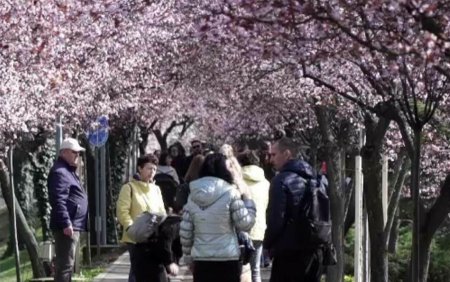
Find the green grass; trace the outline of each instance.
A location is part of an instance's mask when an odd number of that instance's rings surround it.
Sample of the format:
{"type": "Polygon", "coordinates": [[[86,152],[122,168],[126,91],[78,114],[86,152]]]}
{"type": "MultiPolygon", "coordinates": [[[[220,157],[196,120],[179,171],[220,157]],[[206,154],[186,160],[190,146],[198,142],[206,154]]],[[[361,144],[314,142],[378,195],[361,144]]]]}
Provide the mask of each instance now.
{"type": "MultiPolygon", "coordinates": [[[[0,281],[5,282],[16,282],[15,260],[13,256],[7,258],[0,261],[0,281]]],[[[20,251],[20,259],[21,265],[20,269],[22,281],[27,281],[33,278],[31,264],[26,250],[20,251]]],[[[86,267],[82,267],[80,275],[74,275],[74,277],[83,277],[88,281],[92,281],[94,277],[106,270],[102,267],[97,266],[90,268],[86,267]]],[[[2,246],[0,249],[0,254],[2,254],[6,248],[6,246],[2,246]]]]}
{"type": "MultiPolygon", "coordinates": [[[[0,260],[0,282],[16,282],[15,260],[14,256],[10,256],[10,257],[0,260]]],[[[30,263],[28,254],[26,250],[22,250],[20,253],[20,260],[21,266],[20,265],[21,281],[28,281],[33,278],[32,268],[30,263]]],[[[83,277],[88,281],[92,281],[94,277],[103,272],[106,268],[99,266],[94,266],[90,268],[86,266],[81,266],[81,273],[78,275],[74,275],[74,277],[83,277]]],[[[0,257],[6,249],[6,244],[0,246],[0,257]]]]}
{"type": "MultiPolygon", "coordinates": [[[[10,257],[0,260],[0,281],[5,282],[16,282],[15,257],[11,255],[10,257]]],[[[32,278],[32,270],[27,251],[26,250],[22,250],[19,255],[20,259],[20,270],[22,282],[28,280],[32,278]]],[[[6,250],[6,246],[0,246],[0,256],[6,250]]]]}
{"type": "Polygon", "coordinates": [[[82,268],[81,271],[80,275],[77,277],[82,277],[88,280],[89,281],[93,280],[94,277],[105,271],[105,268],[101,267],[94,267],[92,268],[82,268]]]}

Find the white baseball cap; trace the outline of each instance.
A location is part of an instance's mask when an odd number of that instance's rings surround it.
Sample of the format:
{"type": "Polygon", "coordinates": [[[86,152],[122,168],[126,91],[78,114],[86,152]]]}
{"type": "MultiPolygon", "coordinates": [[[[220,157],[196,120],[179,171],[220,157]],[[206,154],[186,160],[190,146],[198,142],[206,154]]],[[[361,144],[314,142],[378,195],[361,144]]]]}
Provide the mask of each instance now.
{"type": "Polygon", "coordinates": [[[60,146],[60,150],[67,149],[77,152],[85,151],[85,148],[81,147],[76,139],[72,138],[67,138],[65,139],[64,139],[60,146]]]}

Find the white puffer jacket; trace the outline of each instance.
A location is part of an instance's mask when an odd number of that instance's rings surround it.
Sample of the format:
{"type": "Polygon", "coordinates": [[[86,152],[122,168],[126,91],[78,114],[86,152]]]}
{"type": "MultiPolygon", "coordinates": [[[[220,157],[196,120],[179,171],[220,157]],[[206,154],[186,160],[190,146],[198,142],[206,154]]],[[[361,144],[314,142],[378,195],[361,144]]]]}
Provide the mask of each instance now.
{"type": "Polygon", "coordinates": [[[184,207],[183,219],[180,226],[180,236],[184,254],[189,261],[189,255],[194,260],[223,261],[238,260],[240,255],[236,231],[249,231],[253,226],[255,222],[255,213],[254,209],[247,209],[244,203],[240,198],[240,195],[235,186],[221,179],[214,177],[204,177],[190,183],[190,193],[188,202],[184,207]]]}
{"type": "Polygon", "coordinates": [[[256,208],[256,220],[255,224],[251,230],[249,234],[252,240],[257,240],[261,241],[264,239],[264,235],[266,228],[266,211],[268,203],[269,197],[269,190],[270,184],[265,177],[263,169],[255,165],[250,165],[242,167],[243,178],[247,185],[250,194],[250,198],[255,202],[256,208]]]}

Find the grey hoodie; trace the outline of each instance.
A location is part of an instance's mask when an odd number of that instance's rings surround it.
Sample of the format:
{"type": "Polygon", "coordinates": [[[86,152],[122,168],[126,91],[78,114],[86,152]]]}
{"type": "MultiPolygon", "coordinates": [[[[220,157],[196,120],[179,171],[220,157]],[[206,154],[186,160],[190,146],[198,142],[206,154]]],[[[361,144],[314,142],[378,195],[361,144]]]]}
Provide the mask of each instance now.
{"type": "Polygon", "coordinates": [[[180,228],[180,237],[184,255],[191,256],[193,260],[226,261],[239,259],[240,253],[236,231],[249,231],[255,223],[255,213],[245,207],[244,202],[240,199],[240,195],[235,186],[221,179],[214,177],[204,177],[190,183],[191,190],[188,202],[184,207],[183,219],[180,228]]]}

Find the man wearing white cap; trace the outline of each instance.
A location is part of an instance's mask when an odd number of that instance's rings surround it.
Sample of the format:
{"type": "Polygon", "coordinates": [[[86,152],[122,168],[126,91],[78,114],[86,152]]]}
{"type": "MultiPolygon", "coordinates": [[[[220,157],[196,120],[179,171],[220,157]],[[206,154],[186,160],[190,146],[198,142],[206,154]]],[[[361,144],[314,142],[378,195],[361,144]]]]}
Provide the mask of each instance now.
{"type": "Polygon", "coordinates": [[[80,233],[87,230],[87,225],[88,205],[87,196],[76,173],[80,153],[86,150],[78,144],[78,140],[71,138],[67,138],[61,144],[58,158],[51,169],[48,178],[48,188],[51,208],[50,227],[52,229],[55,241],[55,253],[56,257],[55,264],[55,281],[62,282],[71,281],[72,272],[74,263],[75,251],[79,239],[80,233]]]}

